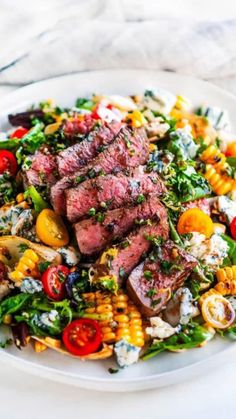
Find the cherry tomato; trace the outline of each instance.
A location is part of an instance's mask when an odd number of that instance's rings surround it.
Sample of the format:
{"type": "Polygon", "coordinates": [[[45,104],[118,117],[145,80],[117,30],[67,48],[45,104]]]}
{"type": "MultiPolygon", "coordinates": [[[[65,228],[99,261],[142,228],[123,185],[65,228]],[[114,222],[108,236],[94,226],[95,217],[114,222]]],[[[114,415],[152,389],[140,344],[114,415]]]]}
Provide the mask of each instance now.
{"type": "Polygon", "coordinates": [[[10,138],[16,138],[20,139],[25,135],[27,134],[29,130],[25,128],[20,126],[20,127],[17,128],[10,136],[10,138]]]}
{"type": "Polygon", "coordinates": [[[232,142],[234,143],[229,144],[226,151],[225,155],[228,157],[236,157],[236,142],[232,142]]]}
{"type": "Polygon", "coordinates": [[[236,240],[236,218],[235,216],[230,224],[230,231],[233,239],[236,240]]]}
{"type": "Polygon", "coordinates": [[[213,223],[210,217],[201,210],[198,208],[191,208],[187,210],[180,216],[177,226],[177,230],[179,234],[184,234],[193,232],[197,232],[203,234],[207,237],[211,236],[213,232],[213,223]]]}
{"type": "Polygon", "coordinates": [[[5,172],[9,172],[11,176],[14,176],[16,174],[17,170],[17,162],[15,156],[10,151],[6,150],[0,150],[0,174],[2,174],[5,172]]]}
{"type": "Polygon", "coordinates": [[[36,225],[36,231],[37,235],[41,241],[49,246],[60,247],[67,245],[69,241],[69,236],[66,227],[63,222],[62,218],[51,209],[45,209],[40,212],[37,218],[36,225]]]}
{"type": "Polygon", "coordinates": [[[62,338],[65,346],[68,351],[74,355],[78,356],[82,356],[90,354],[96,352],[99,348],[102,342],[102,336],[100,327],[98,322],[91,319],[85,318],[73,321],[64,329],[62,338]]]}
{"type": "Polygon", "coordinates": [[[215,294],[210,295],[204,299],[201,307],[202,315],[204,319],[208,324],[214,328],[220,329],[224,329],[229,327],[233,322],[235,318],[235,312],[231,304],[228,300],[218,293],[213,293],[215,294]]]}
{"type": "Polygon", "coordinates": [[[48,296],[54,300],[55,300],[59,301],[63,299],[65,295],[65,281],[70,271],[66,266],[62,265],[56,265],[58,266],[54,266],[50,267],[43,273],[42,278],[43,287],[44,291],[48,296]]]}

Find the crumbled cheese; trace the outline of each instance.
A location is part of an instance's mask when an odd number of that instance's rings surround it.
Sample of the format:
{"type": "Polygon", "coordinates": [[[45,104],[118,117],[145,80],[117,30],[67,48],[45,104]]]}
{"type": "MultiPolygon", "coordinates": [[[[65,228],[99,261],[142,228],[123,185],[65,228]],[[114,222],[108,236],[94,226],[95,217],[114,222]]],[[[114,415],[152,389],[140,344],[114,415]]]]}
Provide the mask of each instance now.
{"type": "Polygon", "coordinates": [[[208,106],[203,106],[201,109],[201,114],[206,117],[212,126],[217,130],[226,129],[226,130],[230,130],[230,123],[229,116],[227,111],[216,106],[206,107],[208,106]]]}
{"type": "Polygon", "coordinates": [[[191,126],[187,124],[184,128],[180,128],[170,133],[170,139],[173,139],[179,146],[182,152],[183,158],[186,159],[193,159],[196,155],[197,151],[199,147],[194,141],[191,132],[191,126]]]}
{"type": "Polygon", "coordinates": [[[147,90],[144,95],[142,102],[142,105],[153,111],[158,112],[165,114],[169,114],[173,108],[176,102],[176,96],[169,92],[165,90],[158,88],[159,89],[155,89],[155,91],[147,90]]]}
{"type": "Polygon", "coordinates": [[[56,250],[61,254],[61,255],[63,259],[68,266],[75,266],[79,263],[80,259],[80,255],[77,249],[72,246],[67,246],[69,247],[62,247],[56,250]]]}
{"type": "Polygon", "coordinates": [[[166,134],[170,127],[170,126],[167,122],[163,122],[163,119],[159,117],[154,120],[146,125],[145,128],[149,137],[154,137],[163,138],[165,134],[166,134]]]}
{"type": "Polygon", "coordinates": [[[116,356],[118,365],[121,367],[126,367],[135,363],[138,361],[141,348],[138,347],[130,344],[124,340],[120,340],[120,341],[116,343],[114,347],[114,351],[116,356]]]}
{"type": "Polygon", "coordinates": [[[59,315],[57,311],[58,310],[51,310],[50,312],[46,312],[41,314],[41,315],[36,314],[33,319],[34,323],[40,327],[53,327],[54,323],[58,318],[59,320],[59,315]]]}
{"type": "Polygon", "coordinates": [[[229,223],[231,223],[234,217],[235,219],[236,215],[236,202],[233,201],[226,196],[220,196],[219,195],[217,204],[218,206],[218,210],[227,217],[228,224],[229,223]]]}
{"type": "Polygon", "coordinates": [[[184,287],[178,289],[173,298],[179,300],[180,305],[179,308],[179,316],[180,314],[179,323],[182,324],[188,324],[189,320],[199,314],[199,310],[198,309],[193,303],[193,297],[189,289],[184,287]]]}
{"type": "Polygon", "coordinates": [[[22,282],[20,288],[20,289],[22,292],[32,294],[42,291],[43,287],[42,285],[42,281],[34,279],[35,278],[29,277],[25,277],[22,282]]]}
{"type": "Polygon", "coordinates": [[[147,327],[145,332],[153,338],[165,339],[173,335],[180,330],[180,326],[174,327],[173,327],[168,323],[164,321],[159,317],[154,317],[150,318],[151,327],[147,327]]]}
{"type": "Polygon", "coordinates": [[[228,245],[224,239],[218,234],[212,234],[211,238],[207,238],[202,234],[194,232],[189,240],[187,239],[184,244],[187,251],[192,255],[201,261],[205,264],[210,266],[212,269],[216,269],[220,265],[223,263],[223,259],[227,256],[229,250],[228,245]]]}
{"type": "Polygon", "coordinates": [[[24,230],[28,231],[32,228],[34,220],[33,213],[31,209],[24,209],[20,206],[13,206],[9,207],[5,206],[0,211],[0,229],[1,233],[5,235],[9,234],[14,235],[25,237],[25,232],[24,230]]]}

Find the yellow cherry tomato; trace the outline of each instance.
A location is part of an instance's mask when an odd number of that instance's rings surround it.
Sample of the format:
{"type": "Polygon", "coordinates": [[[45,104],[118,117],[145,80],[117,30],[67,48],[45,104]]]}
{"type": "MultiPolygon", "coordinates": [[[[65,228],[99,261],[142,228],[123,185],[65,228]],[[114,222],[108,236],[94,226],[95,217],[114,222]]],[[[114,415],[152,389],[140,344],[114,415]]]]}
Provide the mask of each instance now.
{"type": "Polygon", "coordinates": [[[226,153],[225,153],[227,157],[236,157],[236,141],[234,142],[229,144],[227,148],[226,153]]]}
{"type": "Polygon", "coordinates": [[[67,245],[69,241],[69,236],[66,227],[63,222],[62,218],[51,209],[44,209],[38,216],[36,223],[36,233],[40,240],[47,245],[55,247],[59,247],[67,245]]]}
{"type": "Polygon", "coordinates": [[[184,234],[193,232],[197,232],[203,234],[207,237],[211,236],[213,232],[213,223],[210,217],[201,210],[198,208],[191,208],[187,210],[180,216],[177,226],[177,230],[179,234],[184,234]]]}
{"type": "Polygon", "coordinates": [[[201,306],[202,315],[207,324],[214,328],[219,329],[223,329],[227,328],[232,324],[235,319],[235,312],[230,302],[220,294],[215,292],[204,299],[201,306]]]}

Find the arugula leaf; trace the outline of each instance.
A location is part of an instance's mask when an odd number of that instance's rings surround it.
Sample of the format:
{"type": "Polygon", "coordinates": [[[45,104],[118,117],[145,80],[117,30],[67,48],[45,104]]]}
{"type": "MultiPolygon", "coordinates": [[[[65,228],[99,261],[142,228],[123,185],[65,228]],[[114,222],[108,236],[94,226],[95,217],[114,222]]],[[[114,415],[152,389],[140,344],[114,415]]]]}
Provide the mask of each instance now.
{"type": "Polygon", "coordinates": [[[143,360],[147,360],[155,356],[164,351],[176,351],[184,349],[190,349],[198,346],[206,340],[210,340],[213,336],[207,329],[202,326],[193,324],[195,325],[190,325],[185,329],[183,333],[176,334],[168,338],[163,341],[152,344],[147,350],[142,357],[143,360]]]}
{"type": "Polygon", "coordinates": [[[91,110],[94,106],[94,102],[92,100],[85,98],[78,98],[76,101],[76,107],[80,109],[91,110]]]}
{"type": "MultiPolygon", "coordinates": [[[[228,244],[229,249],[228,258],[225,259],[229,259],[232,265],[236,265],[236,241],[231,238],[228,236],[224,234],[221,234],[222,239],[228,244]]],[[[223,262],[226,262],[226,265],[228,265],[228,260],[227,260],[223,262]]]]}
{"type": "Polygon", "coordinates": [[[0,323],[2,322],[3,318],[6,314],[10,314],[14,313],[18,311],[27,305],[28,301],[31,299],[31,294],[21,293],[14,296],[11,296],[0,302],[0,323]]]}

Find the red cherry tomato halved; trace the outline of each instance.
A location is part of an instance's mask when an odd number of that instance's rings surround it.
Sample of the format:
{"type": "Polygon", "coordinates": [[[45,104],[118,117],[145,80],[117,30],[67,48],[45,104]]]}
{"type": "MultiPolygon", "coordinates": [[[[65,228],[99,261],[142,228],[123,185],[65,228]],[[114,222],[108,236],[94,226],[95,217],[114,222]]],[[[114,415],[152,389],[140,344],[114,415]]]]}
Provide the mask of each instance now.
{"type": "Polygon", "coordinates": [[[96,352],[99,348],[102,342],[102,336],[100,327],[98,322],[92,319],[82,318],[84,319],[75,320],[68,325],[64,330],[62,336],[63,342],[67,350],[74,355],[78,356],[82,356],[90,354],[96,352]]]}
{"type": "Polygon", "coordinates": [[[29,130],[25,128],[20,126],[20,127],[17,128],[10,136],[10,138],[16,138],[20,139],[25,135],[27,134],[29,130]]]}
{"type": "Polygon", "coordinates": [[[59,301],[63,299],[65,295],[65,281],[70,271],[69,270],[66,266],[62,265],[57,265],[59,266],[54,266],[50,267],[43,273],[42,278],[43,287],[44,291],[51,299],[59,301]]]}
{"type": "Polygon", "coordinates": [[[2,174],[5,172],[9,172],[11,176],[14,176],[16,174],[17,170],[17,162],[15,156],[10,151],[6,150],[0,150],[0,174],[2,174]]]}
{"type": "Polygon", "coordinates": [[[235,216],[230,224],[230,228],[231,234],[233,239],[236,240],[236,218],[235,216]]]}

